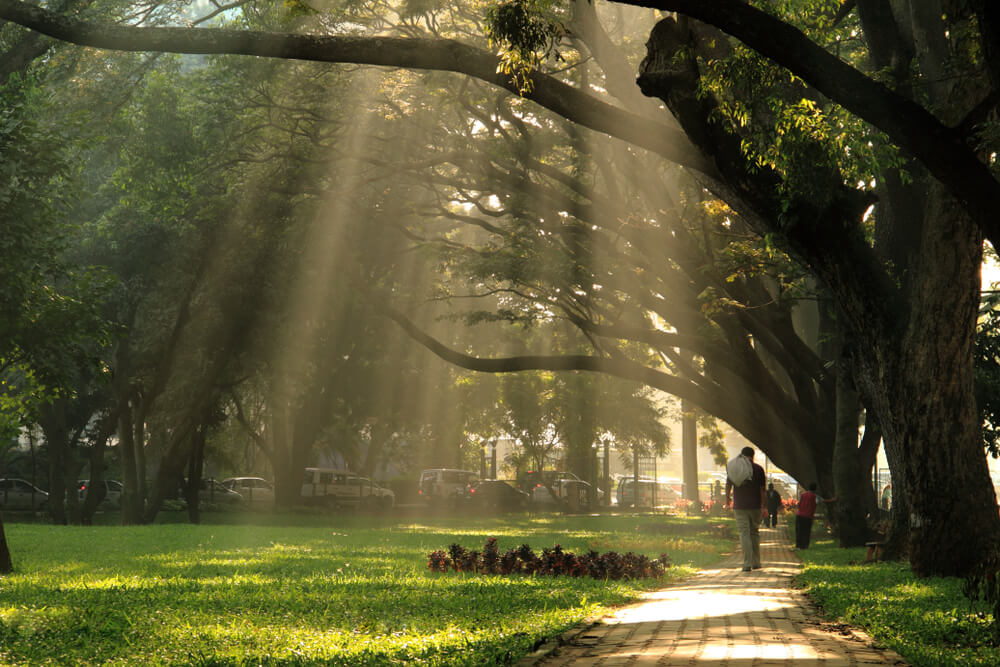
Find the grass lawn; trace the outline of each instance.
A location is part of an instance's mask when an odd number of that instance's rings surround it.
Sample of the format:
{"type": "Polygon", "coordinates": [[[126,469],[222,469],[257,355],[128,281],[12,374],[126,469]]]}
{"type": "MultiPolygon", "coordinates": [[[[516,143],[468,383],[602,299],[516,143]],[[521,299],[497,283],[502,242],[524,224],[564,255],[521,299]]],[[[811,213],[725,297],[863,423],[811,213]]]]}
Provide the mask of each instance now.
{"type": "Polygon", "coordinates": [[[907,563],[882,563],[864,564],[865,548],[838,549],[830,539],[821,539],[800,554],[806,567],[798,579],[810,596],[823,607],[830,616],[863,629],[878,642],[893,649],[915,666],[1000,665],[1000,649],[995,644],[987,624],[993,615],[978,614],[961,592],[962,580],[955,578],[915,578],[907,563]]]}
{"type": "Polygon", "coordinates": [[[713,527],[725,521],[674,517],[521,515],[504,518],[251,515],[207,514],[202,525],[163,523],[150,526],[60,527],[35,523],[8,523],[5,528],[17,572],[0,579],[0,664],[183,664],[206,665],[364,664],[475,665],[511,663],[528,652],[540,641],[612,606],[635,600],[642,591],[662,586],[714,562],[735,543],[713,527]],[[501,551],[527,543],[537,552],[557,544],[570,551],[632,551],[654,557],[667,552],[676,565],[664,580],[604,581],[563,577],[497,576],[431,572],[426,569],[427,553],[457,543],[480,550],[489,536],[498,537],[501,551]]]}

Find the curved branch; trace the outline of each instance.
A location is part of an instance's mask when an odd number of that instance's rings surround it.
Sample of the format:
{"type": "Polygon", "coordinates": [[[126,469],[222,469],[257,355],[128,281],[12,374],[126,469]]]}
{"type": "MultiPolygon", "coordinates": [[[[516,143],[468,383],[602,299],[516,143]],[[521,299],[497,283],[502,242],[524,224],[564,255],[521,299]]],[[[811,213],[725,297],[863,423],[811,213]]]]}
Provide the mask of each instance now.
{"type": "MultiPolygon", "coordinates": [[[[89,23],[15,0],[0,0],[0,17],[51,37],[78,45],[132,52],[163,52],[197,54],[232,54],[333,63],[347,63],[456,72],[474,77],[518,94],[519,90],[506,75],[498,73],[499,57],[480,49],[451,39],[332,36],[233,30],[212,28],[144,27],[89,23]]],[[[532,90],[524,96],[572,121],[654,152],[676,163],[713,176],[714,168],[691,144],[683,132],[599,100],[550,76],[535,72],[530,75],[532,90]]]]}
{"type": "Polygon", "coordinates": [[[832,100],[884,132],[899,146],[912,154],[965,205],[991,239],[996,239],[1000,228],[996,218],[996,203],[1000,198],[1000,185],[967,142],[968,138],[958,130],[946,126],[923,107],[889,89],[825,50],[794,27],[739,0],[612,0],[624,4],[680,13],[716,27],[792,72],[832,100]]]}
{"type": "Polygon", "coordinates": [[[443,360],[461,368],[478,372],[495,373],[510,373],[537,370],[598,372],[638,382],[693,403],[706,412],[718,416],[753,442],[786,442],[792,449],[795,443],[807,442],[811,433],[802,433],[769,412],[749,409],[738,398],[731,396],[714,396],[703,387],[693,382],[658,371],[633,361],[619,357],[613,358],[585,355],[528,355],[498,358],[478,358],[450,348],[420,329],[402,313],[386,304],[382,303],[375,306],[394,321],[412,338],[443,360]]]}

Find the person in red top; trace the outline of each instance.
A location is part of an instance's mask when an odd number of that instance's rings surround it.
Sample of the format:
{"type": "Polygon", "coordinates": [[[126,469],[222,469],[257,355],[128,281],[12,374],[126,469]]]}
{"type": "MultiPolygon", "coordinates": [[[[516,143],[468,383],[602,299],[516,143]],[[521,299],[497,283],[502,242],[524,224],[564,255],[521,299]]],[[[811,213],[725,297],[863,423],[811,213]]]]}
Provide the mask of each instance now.
{"type": "Polygon", "coordinates": [[[810,543],[812,526],[817,505],[824,502],[833,502],[838,498],[835,496],[828,499],[824,499],[815,493],[817,487],[816,483],[810,483],[807,491],[802,493],[799,500],[796,518],[796,549],[807,549],[810,543]]]}
{"type": "Polygon", "coordinates": [[[741,451],[741,455],[747,458],[752,465],[752,477],[738,486],[734,484],[733,480],[727,477],[726,488],[727,505],[732,498],[734,515],[739,533],[743,559],[742,571],[747,572],[761,567],[759,527],[762,517],[766,516],[765,499],[765,491],[766,479],[764,470],[760,465],[753,463],[754,451],[753,447],[744,447],[741,451]]]}

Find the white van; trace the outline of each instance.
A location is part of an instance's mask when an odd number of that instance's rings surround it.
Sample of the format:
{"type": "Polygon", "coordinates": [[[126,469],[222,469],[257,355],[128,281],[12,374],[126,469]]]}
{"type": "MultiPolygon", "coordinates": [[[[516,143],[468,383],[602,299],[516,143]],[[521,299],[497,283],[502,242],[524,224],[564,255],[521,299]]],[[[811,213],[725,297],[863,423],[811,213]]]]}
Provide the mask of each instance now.
{"type": "Polygon", "coordinates": [[[452,469],[428,469],[421,472],[418,494],[422,501],[432,504],[453,503],[465,494],[466,489],[472,484],[479,481],[478,473],[466,470],[452,469]]]}
{"type": "Polygon", "coordinates": [[[368,478],[360,477],[349,471],[327,468],[305,468],[301,496],[307,501],[334,506],[374,507],[384,509],[393,508],[395,501],[394,491],[376,485],[368,478]]]}

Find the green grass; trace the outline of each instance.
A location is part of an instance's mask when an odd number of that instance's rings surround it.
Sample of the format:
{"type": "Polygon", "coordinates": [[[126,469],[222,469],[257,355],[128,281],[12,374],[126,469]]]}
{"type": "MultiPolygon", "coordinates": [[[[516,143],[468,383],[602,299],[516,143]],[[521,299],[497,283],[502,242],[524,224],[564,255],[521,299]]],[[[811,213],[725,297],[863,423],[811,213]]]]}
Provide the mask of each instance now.
{"type": "Polygon", "coordinates": [[[719,520],[651,517],[595,517],[523,516],[504,519],[448,517],[398,519],[363,516],[329,517],[264,514],[251,523],[235,514],[206,516],[203,525],[172,523],[135,527],[59,527],[41,524],[7,523],[6,530],[17,572],[0,579],[0,664],[162,664],[241,665],[343,664],[472,665],[511,663],[531,650],[539,640],[558,634],[574,624],[717,561],[734,543],[707,530],[719,520]],[[455,542],[479,550],[488,536],[498,537],[501,551],[527,542],[537,551],[555,544],[579,553],[591,549],[641,552],[653,557],[668,552],[676,565],[665,580],[614,582],[562,577],[494,576],[428,572],[426,554],[455,542]]]}
{"type": "Polygon", "coordinates": [[[1000,649],[992,641],[992,633],[988,626],[993,616],[980,613],[982,608],[973,608],[961,592],[962,580],[955,578],[916,578],[906,563],[864,563],[865,548],[839,549],[828,539],[822,539],[800,554],[806,566],[798,579],[808,593],[831,617],[863,629],[880,644],[890,647],[915,666],[1000,665],[1000,649]]]}

